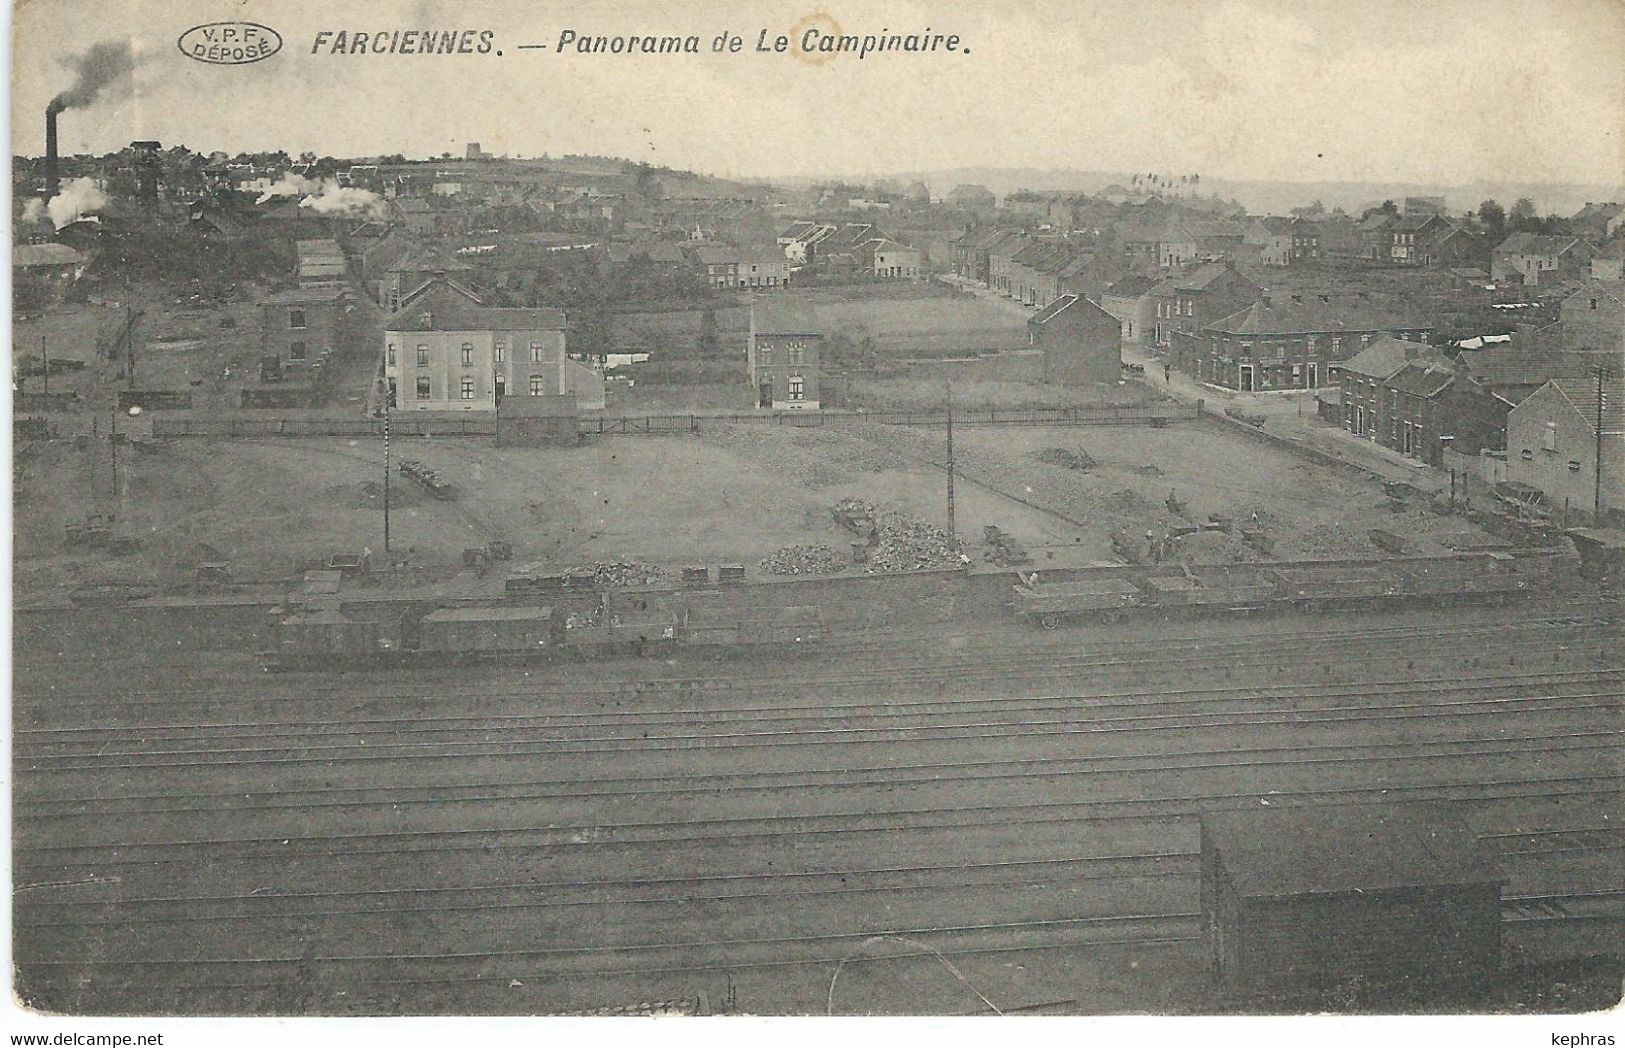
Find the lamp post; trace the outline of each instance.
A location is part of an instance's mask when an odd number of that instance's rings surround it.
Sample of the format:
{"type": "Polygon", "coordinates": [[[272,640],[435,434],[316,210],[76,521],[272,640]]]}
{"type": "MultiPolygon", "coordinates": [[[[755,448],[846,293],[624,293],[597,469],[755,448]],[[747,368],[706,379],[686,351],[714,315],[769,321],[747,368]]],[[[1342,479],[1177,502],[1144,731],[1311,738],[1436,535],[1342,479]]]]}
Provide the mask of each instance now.
{"type": "Polygon", "coordinates": [[[1605,380],[1615,377],[1613,369],[1605,365],[1594,365],[1591,369],[1596,380],[1595,401],[1596,416],[1595,429],[1595,468],[1593,525],[1600,527],[1602,514],[1601,493],[1603,469],[1602,464],[1604,444],[1604,414],[1606,406],[1605,380]]]}

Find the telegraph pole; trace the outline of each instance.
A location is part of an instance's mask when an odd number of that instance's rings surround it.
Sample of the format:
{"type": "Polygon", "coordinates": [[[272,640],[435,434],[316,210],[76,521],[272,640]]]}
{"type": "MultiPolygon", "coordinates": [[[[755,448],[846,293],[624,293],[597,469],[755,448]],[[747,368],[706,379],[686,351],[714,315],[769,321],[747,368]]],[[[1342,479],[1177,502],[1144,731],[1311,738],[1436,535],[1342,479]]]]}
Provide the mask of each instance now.
{"type": "Polygon", "coordinates": [[[390,467],[390,428],[391,406],[387,390],[386,392],[383,433],[384,501],[383,519],[384,539],[384,550],[387,558],[390,552],[390,492],[391,488],[390,467]]]}
{"type": "Polygon", "coordinates": [[[957,547],[956,513],[954,485],[955,463],[954,452],[951,390],[951,379],[947,384],[946,409],[947,477],[947,498],[948,526],[950,541],[957,547]]]}
{"type": "Polygon", "coordinates": [[[43,390],[47,400],[47,410],[49,407],[48,399],[49,395],[49,377],[50,369],[46,335],[41,333],[41,354],[42,358],[43,390]]]}
{"type": "Polygon", "coordinates": [[[1604,420],[1604,412],[1606,405],[1606,397],[1604,389],[1605,380],[1614,377],[1613,369],[1605,365],[1593,365],[1592,371],[1596,381],[1595,400],[1596,413],[1595,432],[1595,465],[1593,526],[1600,526],[1602,509],[1601,499],[1604,420]]]}

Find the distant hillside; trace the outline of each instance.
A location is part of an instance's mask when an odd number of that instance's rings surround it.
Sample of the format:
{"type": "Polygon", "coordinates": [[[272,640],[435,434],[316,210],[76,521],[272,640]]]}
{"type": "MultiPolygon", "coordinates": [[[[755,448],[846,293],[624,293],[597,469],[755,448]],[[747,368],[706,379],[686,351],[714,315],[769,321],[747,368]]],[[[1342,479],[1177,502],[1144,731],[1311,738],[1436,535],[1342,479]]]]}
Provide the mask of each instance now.
{"type": "MultiPolygon", "coordinates": [[[[1452,211],[1474,210],[1484,199],[1493,198],[1507,206],[1520,197],[1533,198],[1541,214],[1571,214],[1590,201],[1625,200],[1625,183],[1613,186],[1560,183],[1522,183],[1481,179],[1457,185],[1365,182],[1302,182],[1235,180],[1204,176],[1196,188],[1201,194],[1232,198],[1259,213],[1281,213],[1318,199],[1329,209],[1340,207],[1352,213],[1386,200],[1402,201],[1405,196],[1443,196],[1452,211]]],[[[978,167],[889,173],[858,178],[831,174],[823,179],[869,182],[884,178],[900,182],[923,180],[937,197],[961,183],[982,184],[1001,197],[1016,190],[1097,192],[1115,183],[1128,186],[1133,173],[1055,169],[978,167]]],[[[811,178],[780,180],[780,184],[791,185],[815,181],[811,178]]]]}

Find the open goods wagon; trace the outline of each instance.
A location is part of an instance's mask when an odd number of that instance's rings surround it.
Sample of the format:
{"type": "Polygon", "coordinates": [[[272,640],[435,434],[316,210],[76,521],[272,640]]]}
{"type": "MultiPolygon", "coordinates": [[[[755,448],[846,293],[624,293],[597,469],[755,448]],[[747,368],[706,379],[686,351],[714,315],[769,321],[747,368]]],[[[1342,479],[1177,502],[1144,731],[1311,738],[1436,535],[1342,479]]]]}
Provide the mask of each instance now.
{"type": "Polygon", "coordinates": [[[1519,594],[1548,591],[1558,586],[1563,559],[1545,551],[1525,551],[1518,554],[1496,553],[1396,562],[1344,563],[1340,562],[1261,565],[1244,571],[1204,571],[1150,575],[1125,569],[1122,575],[1103,575],[1084,581],[1044,582],[1028,579],[1014,587],[1013,607],[1018,617],[1053,629],[1067,619],[1092,619],[1110,622],[1131,614],[1166,614],[1212,612],[1248,612],[1274,609],[1308,611],[1464,602],[1498,602],[1519,594]]]}

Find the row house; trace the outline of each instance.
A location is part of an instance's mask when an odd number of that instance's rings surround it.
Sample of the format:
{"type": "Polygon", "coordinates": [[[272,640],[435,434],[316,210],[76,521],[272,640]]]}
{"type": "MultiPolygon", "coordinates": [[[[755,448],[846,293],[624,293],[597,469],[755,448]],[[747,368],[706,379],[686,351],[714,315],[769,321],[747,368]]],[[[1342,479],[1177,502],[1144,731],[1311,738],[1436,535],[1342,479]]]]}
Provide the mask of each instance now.
{"type": "Polygon", "coordinates": [[[1389,239],[1388,261],[1402,265],[1431,265],[1441,263],[1436,246],[1457,227],[1436,213],[1426,211],[1407,214],[1390,223],[1387,228],[1389,239]]]}
{"type": "Polygon", "coordinates": [[[1361,221],[1356,228],[1361,240],[1360,258],[1374,261],[1387,261],[1391,258],[1393,242],[1392,233],[1392,225],[1398,221],[1398,216],[1379,211],[1371,214],[1361,221]]]}
{"type": "Polygon", "coordinates": [[[695,267],[703,267],[704,278],[710,286],[721,289],[746,288],[772,288],[788,286],[790,279],[790,261],[777,253],[745,250],[728,244],[700,243],[690,249],[695,267]]]}
{"type": "Polygon", "coordinates": [[[1170,222],[1157,246],[1158,265],[1164,270],[1172,269],[1195,262],[1233,258],[1246,239],[1246,232],[1240,224],[1224,221],[1196,219],[1184,219],[1170,222]]]}
{"type": "Polygon", "coordinates": [[[1245,242],[1258,247],[1260,264],[1267,266],[1285,267],[1317,262],[1320,258],[1319,232],[1313,223],[1294,217],[1266,216],[1255,221],[1247,227],[1245,242]]]}
{"type": "Polygon", "coordinates": [[[1209,262],[1163,280],[1150,291],[1154,313],[1153,341],[1160,346],[1169,346],[1176,332],[1195,333],[1210,323],[1233,314],[1259,299],[1263,290],[1228,262],[1209,262]]]}
{"type": "Polygon", "coordinates": [[[1338,382],[1341,365],[1377,340],[1386,337],[1425,343],[1433,328],[1426,322],[1402,316],[1362,297],[1339,299],[1323,296],[1295,296],[1289,301],[1277,302],[1267,297],[1236,313],[1205,326],[1193,333],[1174,332],[1170,349],[1172,363],[1201,382],[1242,392],[1312,389],[1338,382]]]}
{"type": "Polygon", "coordinates": [[[390,405],[402,411],[494,411],[508,392],[533,397],[574,395],[580,407],[601,409],[605,404],[602,378],[592,369],[567,357],[565,314],[556,308],[488,308],[477,296],[450,281],[437,278],[408,297],[384,323],[384,371],[390,405]]]}
{"type": "Polygon", "coordinates": [[[1446,449],[1470,456],[1486,449],[1498,450],[1505,445],[1505,422],[1510,405],[1490,392],[1438,350],[1420,343],[1388,338],[1375,342],[1343,365],[1340,391],[1344,428],[1385,447],[1441,467],[1446,449]]]}
{"type": "Polygon", "coordinates": [[[1549,236],[1530,233],[1514,233],[1494,248],[1491,258],[1491,276],[1494,281],[1519,281],[1527,285],[1549,284],[1581,279],[1589,275],[1593,250],[1583,239],[1570,236],[1549,236]]]}
{"type": "Polygon", "coordinates": [[[1012,295],[1015,259],[1035,245],[1037,239],[1021,234],[999,239],[988,251],[988,272],[987,287],[1007,295],[1012,295]]]}
{"type": "Polygon", "coordinates": [[[1529,484],[1543,492],[1553,506],[1588,513],[1599,501],[1603,512],[1625,512],[1625,432],[1625,378],[1621,378],[1620,356],[1614,355],[1612,375],[1601,380],[1601,402],[1599,411],[1599,378],[1588,368],[1568,368],[1512,408],[1507,418],[1506,453],[1507,480],[1529,484]],[[1598,469],[1600,449],[1602,468],[1598,469]]]}
{"type": "Polygon", "coordinates": [[[1071,254],[1065,241],[1054,238],[1032,239],[1024,249],[1011,257],[1006,276],[1006,285],[999,289],[1026,305],[1033,306],[1047,305],[1058,292],[1058,283],[1052,275],[1071,260],[1071,254]],[[1046,287],[1049,293],[1044,302],[1038,300],[1046,294],[1046,287]]]}
{"type": "Polygon", "coordinates": [[[1153,278],[1131,273],[1105,287],[1099,297],[1099,306],[1119,321],[1121,341],[1137,345],[1150,345],[1155,339],[1155,325],[1154,312],[1156,301],[1150,292],[1162,283],[1153,278]]]}

